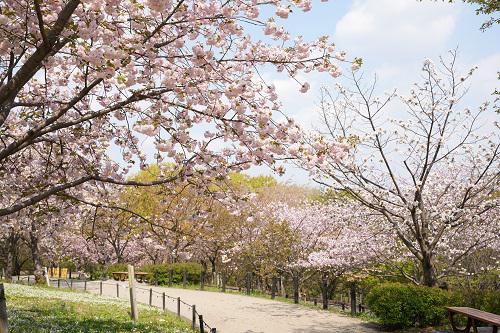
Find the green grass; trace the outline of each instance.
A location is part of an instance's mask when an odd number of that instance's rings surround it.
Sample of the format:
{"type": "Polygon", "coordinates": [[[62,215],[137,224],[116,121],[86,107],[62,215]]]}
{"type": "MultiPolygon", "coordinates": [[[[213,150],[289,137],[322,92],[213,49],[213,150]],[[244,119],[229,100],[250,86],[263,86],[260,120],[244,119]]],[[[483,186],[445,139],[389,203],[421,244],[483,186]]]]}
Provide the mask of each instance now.
{"type": "Polygon", "coordinates": [[[5,284],[9,323],[9,332],[13,333],[66,332],[70,333],[83,332],[87,333],[102,332],[110,332],[119,333],[124,332],[193,333],[188,323],[178,318],[174,315],[163,311],[145,306],[139,306],[139,321],[133,322],[129,316],[129,305],[127,301],[97,296],[92,294],[72,291],[64,291],[52,288],[27,286],[12,284],[5,284]]]}

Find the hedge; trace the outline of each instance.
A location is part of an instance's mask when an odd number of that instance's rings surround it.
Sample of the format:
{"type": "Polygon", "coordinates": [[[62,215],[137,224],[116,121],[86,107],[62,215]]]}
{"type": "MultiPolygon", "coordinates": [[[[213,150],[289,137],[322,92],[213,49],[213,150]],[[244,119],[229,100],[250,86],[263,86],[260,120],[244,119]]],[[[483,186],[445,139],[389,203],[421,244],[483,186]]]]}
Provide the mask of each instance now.
{"type": "Polygon", "coordinates": [[[183,279],[184,271],[186,271],[188,284],[198,284],[200,281],[200,275],[202,270],[202,266],[200,264],[191,262],[186,262],[184,263],[163,264],[149,265],[145,265],[140,268],[141,271],[148,272],[152,274],[152,278],[150,282],[157,285],[167,285],[169,282],[170,271],[172,271],[172,284],[179,284],[183,283],[183,279]]]}
{"type": "Polygon", "coordinates": [[[424,327],[441,325],[445,323],[447,319],[445,306],[450,305],[453,299],[451,293],[437,288],[422,287],[413,285],[398,283],[384,283],[373,288],[367,296],[366,300],[370,309],[380,320],[383,325],[393,328],[424,327]]]}

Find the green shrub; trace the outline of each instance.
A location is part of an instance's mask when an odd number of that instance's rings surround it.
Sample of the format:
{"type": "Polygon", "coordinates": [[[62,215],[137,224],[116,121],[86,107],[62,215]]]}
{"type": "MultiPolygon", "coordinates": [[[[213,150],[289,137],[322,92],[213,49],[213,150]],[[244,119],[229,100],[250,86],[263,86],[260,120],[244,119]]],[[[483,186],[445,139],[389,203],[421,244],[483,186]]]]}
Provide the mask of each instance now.
{"type": "Polygon", "coordinates": [[[436,288],[421,287],[412,285],[397,283],[385,283],[373,288],[367,296],[366,300],[369,308],[380,319],[381,323],[389,327],[396,328],[421,327],[433,326],[443,324],[446,320],[446,311],[445,306],[451,304],[451,296],[449,292],[436,288]]]}
{"type": "Polygon", "coordinates": [[[157,285],[166,285],[169,283],[170,271],[172,271],[172,284],[183,284],[183,279],[184,271],[186,271],[188,284],[196,284],[200,282],[200,275],[202,270],[202,266],[200,264],[191,262],[186,262],[184,263],[162,264],[150,265],[146,265],[140,268],[141,272],[142,271],[148,272],[152,274],[151,280],[150,282],[157,285]]]}
{"type": "Polygon", "coordinates": [[[457,306],[463,306],[470,307],[493,313],[500,315],[500,290],[482,289],[462,289],[453,291],[453,304],[457,306]]]}
{"type": "Polygon", "coordinates": [[[127,272],[128,270],[128,264],[124,263],[117,263],[110,265],[107,269],[107,273],[108,277],[112,277],[112,273],[115,272],[127,272]]]}

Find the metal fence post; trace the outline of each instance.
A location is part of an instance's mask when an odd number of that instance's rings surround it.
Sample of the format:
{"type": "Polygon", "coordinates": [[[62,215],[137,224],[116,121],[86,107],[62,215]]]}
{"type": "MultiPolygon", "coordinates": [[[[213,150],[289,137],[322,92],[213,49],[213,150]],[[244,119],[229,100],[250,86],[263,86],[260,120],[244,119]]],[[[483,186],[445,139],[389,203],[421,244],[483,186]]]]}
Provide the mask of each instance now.
{"type": "Polygon", "coordinates": [[[153,292],[152,288],[150,288],[149,293],[149,306],[153,306],[152,305],[153,292]]]}
{"type": "Polygon", "coordinates": [[[60,288],[60,278],[58,278],[57,283],[57,287],[60,288]]]}
{"type": "Polygon", "coordinates": [[[199,321],[200,333],[204,333],[204,327],[203,316],[201,315],[199,315],[199,321]]]}
{"type": "Polygon", "coordinates": [[[180,306],[181,304],[180,297],[177,297],[177,314],[179,318],[180,316],[180,306]]]}
{"type": "Polygon", "coordinates": [[[84,280],[84,291],[88,290],[87,289],[87,280],[84,280]]]}
{"type": "Polygon", "coordinates": [[[196,306],[194,305],[192,305],[192,329],[194,330],[196,326],[196,306]]]}
{"type": "Polygon", "coordinates": [[[30,275],[28,275],[28,279],[27,280],[29,286],[30,283],[30,275]]]}
{"type": "Polygon", "coordinates": [[[103,293],[103,283],[104,282],[100,281],[100,293],[101,297],[103,293]]]}
{"type": "Polygon", "coordinates": [[[116,297],[119,298],[119,283],[116,283],[116,297]]]}
{"type": "Polygon", "coordinates": [[[73,289],[73,279],[70,278],[70,289],[73,289]]]}
{"type": "Polygon", "coordinates": [[[162,306],[164,312],[166,309],[166,296],[165,292],[163,292],[162,297],[162,306]]]}

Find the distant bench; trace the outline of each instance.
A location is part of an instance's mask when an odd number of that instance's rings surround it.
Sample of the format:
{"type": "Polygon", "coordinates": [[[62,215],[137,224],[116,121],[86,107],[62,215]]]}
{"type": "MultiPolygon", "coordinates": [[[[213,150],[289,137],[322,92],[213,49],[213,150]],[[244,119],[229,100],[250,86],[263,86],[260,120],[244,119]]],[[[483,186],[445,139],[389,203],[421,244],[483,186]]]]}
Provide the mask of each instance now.
{"type": "Polygon", "coordinates": [[[478,322],[480,322],[492,325],[493,329],[493,333],[498,333],[498,328],[500,325],[500,315],[495,314],[467,307],[447,307],[450,323],[454,332],[459,333],[469,333],[472,326],[474,333],[477,333],[477,326],[478,322]],[[459,314],[464,316],[468,318],[466,326],[464,329],[457,328],[454,319],[454,314],[459,314]]]}
{"type": "MultiPolygon", "coordinates": [[[[128,279],[128,272],[112,272],[113,279],[117,281],[124,281],[128,279]]],[[[135,272],[135,279],[139,282],[147,281],[150,274],[151,273],[141,272],[135,272]]]]}

